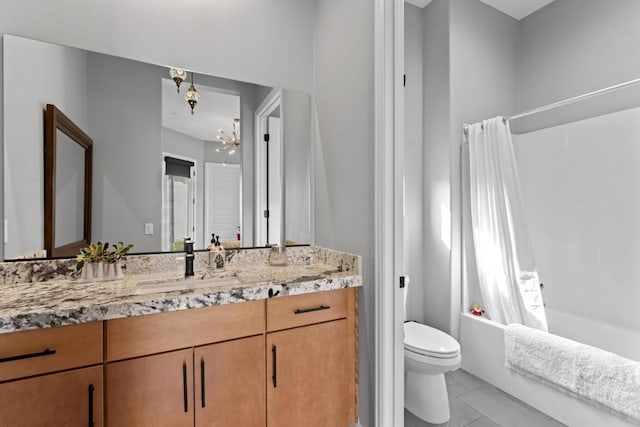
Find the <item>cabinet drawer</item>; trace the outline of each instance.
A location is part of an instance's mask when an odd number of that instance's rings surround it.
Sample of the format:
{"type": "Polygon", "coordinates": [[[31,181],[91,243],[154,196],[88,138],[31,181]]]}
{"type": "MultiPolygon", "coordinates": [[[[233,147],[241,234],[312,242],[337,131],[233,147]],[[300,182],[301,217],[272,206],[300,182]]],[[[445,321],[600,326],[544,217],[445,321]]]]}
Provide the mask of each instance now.
{"type": "Polygon", "coordinates": [[[40,329],[36,330],[3,334],[0,334],[0,381],[35,375],[78,367],[102,363],[103,326],[101,321],[77,325],[40,329]]]}
{"type": "Polygon", "coordinates": [[[315,293],[275,298],[267,300],[267,330],[272,331],[290,328],[347,317],[348,301],[348,289],[342,289],[340,290],[319,292],[315,293]]]}
{"type": "Polygon", "coordinates": [[[265,333],[265,305],[263,300],[188,310],[111,320],[106,322],[106,361],[114,361],[207,344],[265,333]]]}

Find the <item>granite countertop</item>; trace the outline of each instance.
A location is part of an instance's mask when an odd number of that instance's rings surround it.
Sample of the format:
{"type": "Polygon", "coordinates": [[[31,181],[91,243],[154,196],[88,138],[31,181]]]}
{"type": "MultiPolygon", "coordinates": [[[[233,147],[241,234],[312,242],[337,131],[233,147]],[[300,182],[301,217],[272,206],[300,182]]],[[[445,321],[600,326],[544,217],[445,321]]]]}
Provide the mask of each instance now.
{"type": "Polygon", "coordinates": [[[188,309],[235,303],[269,298],[269,290],[278,297],[290,295],[361,286],[363,282],[358,268],[343,268],[343,263],[330,258],[322,260],[284,266],[270,266],[265,263],[255,263],[228,265],[221,270],[198,269],[192,278],[186,279],[179,270],[151,273],[126,274],[124,279],[98,282],[82,282],[72,278],[31,283],[6,283],[0,287],[0,333],[74,324],[188,309]],[[235,278],[233,284],[215,284],[209,287],[155,293],[137,294],[136,287],[141,282],[185,281],[187,287],[198,286],[201,279],[206,279],[235,278]]]}

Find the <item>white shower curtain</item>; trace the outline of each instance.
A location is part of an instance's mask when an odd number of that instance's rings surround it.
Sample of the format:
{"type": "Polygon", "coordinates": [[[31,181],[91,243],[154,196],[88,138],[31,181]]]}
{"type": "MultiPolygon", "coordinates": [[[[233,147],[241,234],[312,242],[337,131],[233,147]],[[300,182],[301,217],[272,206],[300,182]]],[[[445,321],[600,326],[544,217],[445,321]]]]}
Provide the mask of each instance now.
{"type": "Polygon", "coordinates": [[[531,244],[524,218],[524,211],[509,125],[500,117],[470,125],[468,129],[469,156],[470,202],[474,246],[481,293],[487,313],[491,319],[504,324],[517,323],[547,331],[547,325],[543,302],[531,244]]]}

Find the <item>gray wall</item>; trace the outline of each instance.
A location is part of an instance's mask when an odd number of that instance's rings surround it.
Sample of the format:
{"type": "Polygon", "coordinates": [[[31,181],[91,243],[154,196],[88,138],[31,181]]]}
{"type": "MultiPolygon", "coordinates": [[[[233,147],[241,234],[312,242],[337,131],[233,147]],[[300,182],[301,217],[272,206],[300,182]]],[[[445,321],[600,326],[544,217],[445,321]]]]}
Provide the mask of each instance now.
{"type": "Polygon", "coordinates": [[[373,410],[374,326],[374,148],[374,3],[367,0],[317,0],[314,40],[314,95],[317,111],[316,121],[315,182],[315,236],[317,244],[358,254],[363,257],[363,286],[360,290],[359,311],[360,414],[363,425],[374,426],[373,410]]]}
{"type": "Polygon", "coordinates": [[[423,82],[424,78],[423,61],[424,57],[423,16],[423,10],[405,2],[405,72],[406,76],[405,97],[405,213],[404,236],[405,272],[409,275],[411,282],[407,288],[407,296],[406,318],[411,320],[424,321],[424,242],[424,215],[423,202],[424,188],[423,147],[424,143],[423,130],[423,82]]]}
{"type": "Polygon", "coordinates": [[[426,323],[444,330],[449,330],[448,323],[449,310],[447,306],[449,299],[449,250],[441,238],[441,212],[443,208],[449,209],[450,149],[450,124],[449,29],[449,5],[447,0],[435,0],[423,10],[424,48],[424,81],[423,85],[424,113],[424,194],[423,198],[424,220],[424,282],[418,285],[423,286],[424,298],[424,319],[426,323]]]}
{"type": "Polygon", "coordinates": [[[637,55],[640,36],[638,21],[640,14],[640,3],[636,0],[557,0],[522,20],[519,37],[521,50],[519,72],[519,110],[526,110],[640,77],[640,55],[637,55]]]}
{"type": "MultiPolygon", "coordinates": [[[[477,0],[457,0],[450,3],[451,7],[450,24],[451,115],[450,132],[451,136],[450,167],[451,196],[450,200],[452,224],[451,237],[451,265],[449,297],[450,301],[449,326],[451,332],[457,335],[461,297],[461,264],[462,260],[461,235],[461,174],[461,165],[462,123],[473,123],[484,119],[501,115],[512,115],[517,109],[518,21],[477,0]]],[[[472,251],[467,251],[467,257],[475,272],[475,258],[472,251]]],[[[471,274],[471,281],[476,280],[477,274],[471,274]]],[[[471,307],[462,307],[466,310],[471,307]]]]}
{"type": "Polygon", "coordinates": [[[4,206],[4,216],[8,223],[8,244],[0,246],[8,259],[44,248],[44,141],[43,136],[44,122],[43,113],[48,103],[56,105],[60,110],[85,131],[87,130],[87,78],[86,53],[75,49],[40,43],[16,37],[6,36],[4,40],[4,57],[13,65],[9,68],[4,66],[3,77],[7,83],[3,98],[6,112],[6,124],[4,128],[4,156],[8,167],[4,171],[5,196],[11,201],[4,206]]]}
{"type": "MultiPolygon", "coordinates": [[[[640,15],[640,3],[636,0],[614,0],[610,1],[584,0],[558,0],[523,19],[520,24],[519,43],[520,52],[518,77],[519,111],[523,111],[634,79],[640,78],[640,57],[637,53],[640,37],[640,28],[637,24],[637,19],[640,15]]],[[[517,133],[535,130],[635,107],[640,105],[640,85],[614,92],[549,112],[514,121],[511,126],[517,133]]]]}
{"type": "Polygon", "coordinates": [[[135,243],[134,252],[158,251],[161,246],[161,171],[162,159],[161,140],[162,120],[161,109],[162,101],[161,80],[164,76],[160,67],[110,56],[90,53],[88,57],[88,107],[89,123],[88,132],[94,140],[93,221],[93,240],[125,241],[135,243]],[[144,223],[154,223],[154,235],[144,235],[144,223]]]}

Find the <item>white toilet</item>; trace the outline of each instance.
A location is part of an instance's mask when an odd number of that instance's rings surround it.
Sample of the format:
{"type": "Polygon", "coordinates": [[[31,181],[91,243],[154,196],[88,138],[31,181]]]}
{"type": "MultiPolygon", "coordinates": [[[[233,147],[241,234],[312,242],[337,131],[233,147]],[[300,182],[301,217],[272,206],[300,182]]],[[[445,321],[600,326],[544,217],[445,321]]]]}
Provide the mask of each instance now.
{"type": "Polygon", "coordinates": [[[404,322],[405,399],[405,408],[419,418],[429,423],[438,424],[447,422],[450,417],[449,405],[444,373],[458,368],[461,362],[460,345],[453,337],[437,329],[412,321],[404,322]]]}

